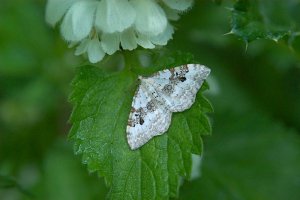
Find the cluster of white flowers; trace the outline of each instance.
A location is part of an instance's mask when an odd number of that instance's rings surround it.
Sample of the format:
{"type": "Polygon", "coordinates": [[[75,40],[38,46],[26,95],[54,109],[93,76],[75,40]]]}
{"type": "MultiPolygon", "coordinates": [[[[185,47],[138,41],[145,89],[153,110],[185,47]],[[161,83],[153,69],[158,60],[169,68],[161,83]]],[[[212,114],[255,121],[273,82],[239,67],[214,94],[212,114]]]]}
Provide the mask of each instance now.
{"type": "Polygon", "coordinates": [[[64,39],[72,44],[77,46],[76,48],[75,55],[87,54],[89,61],[93,63],[101,61],[106,54],[112,55],[121,48],[125,50],[133,50],[139,46],[150,49],[155,47],[155,45],[166,45],[169,39],[171,39],[174,29],[169,20],[179,20],[179,14],[192,6],[193,0],[48,0],[46,11],[46,21],[53,26],[61,21],[60,27],[61,33],[64,39]]]}

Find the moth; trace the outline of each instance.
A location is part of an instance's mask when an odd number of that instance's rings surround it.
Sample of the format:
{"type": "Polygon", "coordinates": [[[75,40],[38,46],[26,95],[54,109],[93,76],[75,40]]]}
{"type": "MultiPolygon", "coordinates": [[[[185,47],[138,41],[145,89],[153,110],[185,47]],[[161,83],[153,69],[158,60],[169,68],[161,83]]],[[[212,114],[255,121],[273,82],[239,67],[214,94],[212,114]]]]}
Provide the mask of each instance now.
{"type": "Polygon", "coordinates": [[[139,148],[149,141],[153,136],[161,135],[167,131],[171,123],[171,117],[173,112],[181,112],[190,108],[195,101],[196,95],[203,83],[210,73],[210,69],[201,64],[188,64],[160,71],[148,77],[139,76],[140,83],[133,98],[131,109],[126,130],[128,143],[131,149],[134,150],[139,148]]]}

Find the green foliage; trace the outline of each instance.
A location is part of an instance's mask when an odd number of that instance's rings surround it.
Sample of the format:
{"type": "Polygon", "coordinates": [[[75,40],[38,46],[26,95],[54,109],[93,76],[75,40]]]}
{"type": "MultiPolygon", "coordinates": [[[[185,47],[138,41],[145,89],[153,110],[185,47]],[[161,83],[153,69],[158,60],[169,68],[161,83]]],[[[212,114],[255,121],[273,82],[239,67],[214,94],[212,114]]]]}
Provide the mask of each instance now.
{"type": "MultiPolygon", "coordinates": [[[[250,44],[246,53],[243,44],[234,37],[222,36],[231,29],[230,21],[231,13],[223,7],[232,7],[233,1],[206,0],[202,1],[195,0],[195,6],[177,22],[173,23],[176,28],[173,40],[168,44],[168,48],[192,53],[197,61],[210,67],[212,72],[208,79],[210,88],[206,93],[214,106],[214,113],[210,115],[213,129],[213,136],[203,138],[205,149],[201,166],[197,170],[202,173],[200,178],[190,181],[184,181],[179,194],[179,199],[185,200],[202,199],[224,199],[275,200],[287,199],[296,200],[300,199],[299,189],[300,125],[299,121],[300,111],[299,79],[300,75],[300,55],[297,51],[292,51],[280,42],[276,43],[270,40],[258,40],[250,44]],[[221,7],[215,4],[221,2],[221,7]]],[[[60,36],[58,30],[54,31],[45,24],[44,19],[45,0],[1,0],[0,7],[0,160],[0,200],[30,200],[34,199],[57,200],[95,200],[104,199],[108,192],[104,179],[88,173],[79,156],[74,156],[71,144],[67,139],[69,128],[67,121],[71,112],[71,107],[67,100],[75,67],[82,64],[80,58],[74,56],[60,36]]],[[[143,68],[136,64],[132,66],[132,71],[122,72],[131,82],[124,85],[129,99],[137,85],[136,74],[148,75],[170,65],[190,62],[194,62],[190,55],[167,55],[158,48],[158,53],[143,51],[143,68]],[[157,58],[150,62],[151,58],[157,58]]],[[[276,1],[251,1],[248,5],[266,5],[272,3],[263,9],[258,6],[259,14],[267,17],[269,23],[277,23],[288,25],[283,29],[271,29],[297,32],[300,16],[298,0],[276,1]]],[[[117,68],[123,62],[122,58],[114,57],[108,61],[104,60],[103,65],[108,69],[117,68]]],[[[296,36],[292,43],[295,50],[297,42],[299,47],[300,39],[296,36]]],[[[118,135],[126,143],[124,131],[118,135]]],[[[94,67],[83,67],[83,69],[104,70],[94,67]]],[[[181,113],[176,118],[185,117],[188,113],[181,113]]],[[[281,41],[289,40],[288,34],[281,41]]],[[[142,150],[139,155],[143,156],[146,152],[142,150]]],[[[125,62],[136,62],[132,58],[125,62]]],[[[138,190],[129,188],[128,192],[138,190]]]]}
{"type": "Polygon", "coordinates": [[[220,73],[224,76],[218,80],[220,83],[220,92],[216,97],[212,103],[216,106],[214,116],[214,133],[212,138],[206,138],[205,143],[206,148],[204,153],[203,164],[201,170],[202,177],[191,182],[186,182],[181,189],[180,195],[180,199],[187,199],[191,200],[204,199],[266,199],[279,200],[284,199],[297,200],[300,196],[299,186],[300,169],[300,140],[295,129],[291,129],[280,123],[273,120],[265,113],[256,108],[251,101],[251,97],[242,90],[235,81],[231,80],[228,74],[223,70],[217,70],[216,74],[220,73]],[[243,105],[243,109],[231,109],[231,102],[238,102],[235,104],[243,105]],[[231,91],[233,95],[226,95],[227,91],[231,91]],[[225,95],[226,99],[222,99],[225,95]]]}
{"type": "MultiPolygon", "coordinates": [[[[153,139],[137,151],[130,150],[126,140],[126,127],[132,100],[137,85],[137,81],[138,74],[126,69],[120,72],[110,73],[101,68],[90,66],[84,66],[79,69],[72,85],[73,91],[70,99],[74,106],[74,108],[71,118],[73,125],[70,134],[70,138],[75,144],[75,152],[82,155],[83,159],[83,163],[86,163],[89,171],[93,172],[97,171],[100,175],[104,177],[107,184],[110,188],[109,197],[113,199],[167,199],[171,196],[178,196],[179,176],[190,177],[192,163],[191,154],[201,154],[202,150],[202,144],[201,135],[209,134],[211,130],[208,120],[204,113],[213,109],[201,93],[198,93],[196,101],[192,108],[185,112],[173,114],[171,126],[167,133],[153,139]]],[[[167,66],[174,66],[179,65],[179,63],[171,63],[167,66]]],[[[131,66],[133,63],[125,63],[131,66]]]]}
{"type": "Polygon", "coordinates": [[[32,197],[32,194],[22,187],[23,186],[19,184],[15,178],[6,176],[0,175],[0,188],[6,188],[6,189],[10,188],[14,188],[20,192],[21,193],[27,196],[32,197]]]}
{"type": "Polygon", "coordinates": [[[217,130],[214,133],[214,140],[210,139],[204,144],[208,147],[205,152],[201,171],[202,177],[192,182],[188,182],[181,188],[181,199],[195,200],[200,199],[263,199],[281,200],[284,199],[295,200],[299,199],[300,195],[299,189],[300,185],[299,180],[300,174],[299,170],[300,166],[300,141],[296,132],[273,122],[263,113],[255,113],[250,111],[245,115],[238,114],[220,115],[215,117],[217,130]],[[238,118],[240,122],[233,125],[220,127],[219,125],[225,123],[229,124],[238,118]]]}
{"type": "Polygon", "coordinates": [[[299,28],[300,23],[299,18],[299,10],[300,6],[299,2],[295,1],[265,0],[238,0],[234,5],[231,10],[232,14],[232,29],[230,33],[234,34],[241,38],[244,42],[248,43],[255,40],[260,39],[268,39],[276,41],[276,42],[284,38],[291,46],[295,38],[300,35],[299,28]]]}
{"type": "Polygon", "coordinates": [[[81,200],[86,199],[91,200],[104,199],[107,192],[103,182],[99,181],[98,177],[91,176],[87,173],[85,167],[81,164],[80,160],[75,158],[72,151],[71,146],[66,144],[66,141],[61,140],[57,140],[54,144],[52,148],[45,156],[42,168],[44,173],[43,172],[41,181],[39,182],[36,191],[37,191],[35,195],[39,197],[39,199],[50,200],[81,200]]]}

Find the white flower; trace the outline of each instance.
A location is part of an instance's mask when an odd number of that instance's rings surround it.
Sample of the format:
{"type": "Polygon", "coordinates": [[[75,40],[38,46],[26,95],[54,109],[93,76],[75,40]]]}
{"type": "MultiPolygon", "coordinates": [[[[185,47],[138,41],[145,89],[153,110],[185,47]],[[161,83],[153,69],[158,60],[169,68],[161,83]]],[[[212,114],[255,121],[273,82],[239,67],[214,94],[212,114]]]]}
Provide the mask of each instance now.
{"type": "Polygon", "coordinates": [[[136,15],[135,11],[131,4],[126,0],[102,0],[98,5],[95,23],[96,27],[103,31],[108,33],[121,32],[133,25],[134,21],[135,21],[136,15]]]}
{"type": "Polygon", "coordinates": [[[64,38],[68,41],[79,41],[87,37],[91,31],[94,24],[94,17],[96,10],[97,2],[91,1],[77,1],[77,2],[73,4],[67,12],[61,25],[61,33],[64,38]]]}
{"type": "Polygon", "coordinates": [[[139,46],[151,49],[158,45],[166,45],[174,33],[174,29],[169,20],[179,20],[179,13],[184,11],[192,6],[193,0],[48,0],[46,10],[46,20],[50,25],[54,26],[61,21],[60,27],[61,33],[65,40],[74,44],[78,45],[75,52],[75,55],[87,54],[89,61],[93,63],[101,61],[105,54],[111,55],[120,49],[127,50],[133,50],[139,46]]]}
{"type": "Polygon", "coordinates": [[[102,60],[105,55],[105,53],[102,48],[102,46],[98,38],[92,38],[94,39],[86,38],[88,39],[84,39],[77,47],[75,53],[75,55],[80,55],[86,53],[87,53],[89,61],[92,63],[96,63],[102,60]]]}
{"type": "Polygon", "coordinates": [[[135,22],[135,28],[138,32],[146,35],[153,36],[157,35],[163,32],[167,25],[167,19],[165,14],[162,8],[153,0],[132,0],[131,2],[133,5],[135,9],[137,14],[135,22]]]}

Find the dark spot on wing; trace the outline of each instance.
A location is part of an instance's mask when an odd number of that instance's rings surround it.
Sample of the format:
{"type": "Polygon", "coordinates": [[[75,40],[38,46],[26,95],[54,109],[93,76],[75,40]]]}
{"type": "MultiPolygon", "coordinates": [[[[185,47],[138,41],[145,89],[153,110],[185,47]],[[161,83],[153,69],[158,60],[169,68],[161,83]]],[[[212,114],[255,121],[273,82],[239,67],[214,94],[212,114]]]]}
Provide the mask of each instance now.
{"type": "Polygon", "coordinates": [[[186,81],[186,77],[179,77],[179,80],[182,82],[186,81]]]}
{"type": "Polygon", "coordinates": [[[173,93],[174,89],[172,85],[170,84],[168,84],[164,86],[162,90],[167,94],[169,94],[173,93]]]}
{"type": "Polygon", "coordinates": [[[144,122],[144,121],[141,117],[139,120],[139,122],[142,126],[144,122]]]}
{"type": "Polygon", "coordinates": [[[131,109],[134,110],[135,110],[136,113],[133,114],[132,119],[131,117],[128,121],[128,126],[133,127],[134,127],[138,124],[142,125],[144,122],[144,117],[146,116],[146,112],[145,112],[144,108],[140,108],[136,109],[131,109]]]}
{"type": "Polygon", "coordinates": [[[149,112],[154,112],[156,108],[155,109],[155,104],[153,100],[151,100],[151,101],[147,103],[146,107],[149,112]]]}

